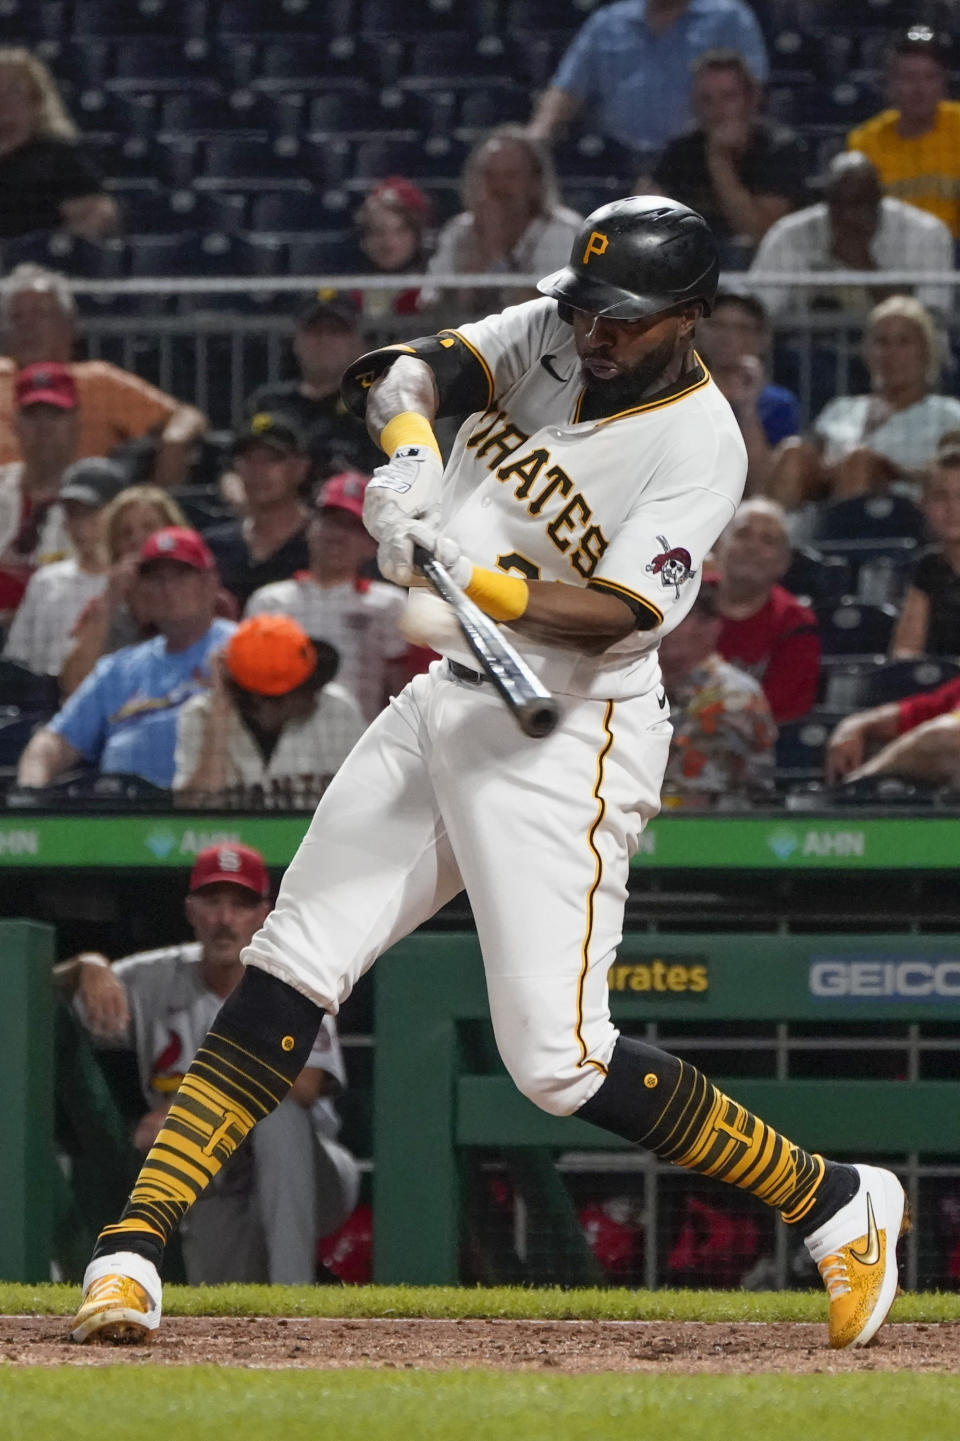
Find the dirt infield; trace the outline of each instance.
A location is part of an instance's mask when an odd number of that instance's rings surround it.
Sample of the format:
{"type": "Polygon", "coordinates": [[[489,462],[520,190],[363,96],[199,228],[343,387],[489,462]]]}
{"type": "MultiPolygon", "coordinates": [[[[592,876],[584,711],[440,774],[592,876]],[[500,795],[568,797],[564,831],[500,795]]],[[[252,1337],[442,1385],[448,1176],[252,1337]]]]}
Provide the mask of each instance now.
{"type": "Polygon", "coordinates": [[[810,1373],[864,1371],[957,1371],[960,1367],[960,1323],[888,1324],[872,1346],[838,1353],[827,1348],[825,1325],[745,1323],[469,1320],[453,1321],[395,1319],[359,1320],[248,1318],[167,1318],[150,1345],[136,1347],[78,1346],[70,1341],[65,1318],[0,1316],[0,1365],[63,1366],[216,1364],[269,1369],[339,1369],[352,1367],[438,1369],[472,1367],[563,1372],[754,1373],[810,1373]]]}

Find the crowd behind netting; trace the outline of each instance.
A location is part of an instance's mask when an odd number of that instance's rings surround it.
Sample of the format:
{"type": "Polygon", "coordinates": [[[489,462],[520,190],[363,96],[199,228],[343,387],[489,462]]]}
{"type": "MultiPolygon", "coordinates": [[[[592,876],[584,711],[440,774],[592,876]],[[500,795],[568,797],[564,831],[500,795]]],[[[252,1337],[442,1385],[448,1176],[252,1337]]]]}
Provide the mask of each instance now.
{"type": "Polygon", "coordinates": [[[381,579],[361,517],[365,482],[382,456],[338,395],[343,368],[372,346],[413,337],[534,297],[536,279],[565,264],[583,215],[621,194],[662,193],[708,218],[722,247],[722,288],[697,345],[739,420],[749,460],[746,499],[716,548],[692,612],[661,646],[675,732],[663,804],[682,811],[851,803],[953,806],[960,797],[960,354],[954,274],[960,215],[960,82],[960,6],[951,0],[865,0],[856,8],[819,0],[352,0],[231,0],[1,0],[0,16],[0,784],[8,807],[168,806],[308,810],[368,722],[407,679],[435,658],[403,636],[404,593],[381,579]]]}

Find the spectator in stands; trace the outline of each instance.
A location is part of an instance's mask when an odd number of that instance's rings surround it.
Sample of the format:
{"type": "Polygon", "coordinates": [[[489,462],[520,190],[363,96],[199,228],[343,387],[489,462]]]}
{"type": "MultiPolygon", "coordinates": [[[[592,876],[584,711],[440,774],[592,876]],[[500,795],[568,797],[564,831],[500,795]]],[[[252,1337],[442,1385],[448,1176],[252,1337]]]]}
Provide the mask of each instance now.
{"type": "Polygon", "coordinates": [[[960,678],[952,679],[932,691],[922,692],[845,717],[834,730],[827,747],[826,776],[830,783],[852,782],[868,776],[888,775],[932,785],[957,785],[960,780],[960,678]]]}
{"type": "Polygon", "coordinates": [[[195,441],[206,431],[206,417],[193,406],[181,404],[133,374],[101,360],[72,361],[76,339],[76,307],[67,279],[32,263],[17,266],[6,280],[0,314],[6,358],[0,358],[0,463],[18,459],[19,453],[13,421],[13,387],[16,370],[38,363],[64,365],[70,368],[79,397],[80,427],[71,459],[108,455],[117,447],[135,438],[152,436],[157,440],[152,479],[166,489],[175,488],[185,478],[195,441]]]}
{"type": "Polygon", "coordinates": [[[851,270],[863,272],[907,269],[917,273],[916,297],[930,308],[947,314],[952,305],[952,286],[923,283],[923,272],[947,272],[953,270],[953,246],[950,232],[941,221],[897,199],[883,196],[876,168],[864,154],[847,151],[835,156],[821,182],[825,200],[775,222],[763,239],[752,262],[751,271],[784,277],[783,285],[764,285],[761,292],[771,314],[833,309],[863,313],[873,304],[909,286],[790,286],[789,278],[801,272],[851,270]]]}
{"type": "MultiPolygon", "coordinates": [[[[135,1051],[146,1110],[134,1131],[134,1145],[145,1153],[156,1138],[179,1084],[222,1003],[244,974],[240,955],[270,911],[268,874],[261,854],[243,845],[224,844],[199,851],[190,879],[185,913],[196,940],[123,958],[113,965],[100,953],[84,952],[54,970],[55,982],[70,995],[79,1018],[100,1047],[135,1051]]],[[[310,1285],[314,1280],[317,1239],[335,1230],[352,1211],[358,1192],[358,1170],[354,1158],[336,1139],[340,1124],[332,1101],[347,1083],[335,1022],[326,1015],[305,1066],[286,1099],[218,1175],[180,1232],[188,1283],[195,1286],[234,1282],[310,1285]]]]}
{"type": "Polygon", "coordinates": [[[153,532],[169,526],[186,526],[186,520],[180,508],[167,492],[155,486],[133,486],[125,488],[107,507],[102,521],[108,568],[102,592],[89,602],[77,619],[60,674],[61,693],[66,697],[74,691],[102,656],[148,638],[154,631],[143,610],[143,599],[139,596],[136,585],[141,547],[153,532]]]}
{"type": "Polygon", "coordinates": [[[294,419],[305,438],[310,460],[307,483],[311,485],[344,468],[357,468],[368,471],[382,462],[382,456],[370,438],[363,423],[347,411],[340,398],[340,380],[345,368],[366,349],[360,326],[360,306],[355,294],[326,289],[317,293],[300,312],[295,329],[292,348],[300,375],[294,380],[264,384],[244,401],[244,413],[248,420],[257,414],[279,412],[294,419]]]}
{"type": "MultiPolygon", "coordinates": [[[[427,240],[431,217],[431,202],[421,188],[403,177],[393,176],[373,185],[355,216],[360,248],[368,264],[367,268],[380,275],[395,275],[399,278],[408,273],[424,273],[427,265],[427,240]]],[[[365,317],[379,319],[386,315],[409,315],[417,312],[420,289],[399,287],[395,289],[368,289],[363,292],[363,312],[365,317]]]]}
{"type": "Polygon", "coordinates": [[[302,497],[310,464],[305,440],[294,416],[257,411],[233,444],[233,468],[243,487],[246,515],[241,519],[216,524],[205,535],[216,558],[222,583],[242,607],[255,589],[270,582],[287,578],[306,567],[309,561],[305,532],[307,512],[302,497]]]}
{"type": "Polygon", "coordinates": [[[748,458],[747,491],[765,491],[774,457],[774,448],[786,438],[798,433],[800,421],[799,399],[792,391],[769,382],[765,369],[771,340],[768,318],[762,302],[752,295],[728,290],[718,292],[710,317],[702,322],[703,347],[713,379],[734,410],[745,442],[748,458]]]}
{"type": "Polygon", "coordinates": [[[688,616],[661,642],[660,661],[673,730],[663,790],[664,805],[668,808],[738,808],[772,793],[776,729],[767,699],[758,681],[722,658],[717,649],[723,622],[717,607],[717,582],[707,576],[688,616]]]}
{"type": "Polygon", "coordinates": [[[790,509],[809,501],[847,497],[889,487],[914,499],[919,495],[919,478],[935,453],[943,432],[960,424],[960,400],[934,392],[940,370],[940,345],[930,313],[913,297],[894,296],[873,308],[866,322],[864,356],[873,384],[869,395],[840,396],[829,402],[815,420],[810,439],[784,441],[771,473],[769,493],[790,509]]]}
{"type": "Polygon", "coordinates": [[[669,143],[654,169],[651,190],[686,204],[706,218],[718,240],[740,242],[738,253],[728,245],[729,259],[739,259],[752,251],[774,222],[804,203],[809,162],[806,145],[796,133],[760,115],[761,89],[743,55],[733,50],[706,51],[695,63],[692,100],[695,126],[669,143]]]}
{"type": "Polygon", "coordinates": [[[16,381],[14,426],[22,459],[0,465],[0,618],[9,617],[20,602],[31,574],[38,566],[68,557],[70,542],[58,500],[62,479],[74,452],[78,421],[76,388],[69,370],[61,365],[31,365],[19,373],[16,381]]]}
{"type": "Polygon", "coordinates": [[[97,765],[101,772],[137,775],[159,787],[169,789],[173,780],[176,722],[179,709],[193,694],[209,688],[211,655],[228,640],[233,624],[214,618],[218,583],[214,558],[200,535],[188,528],[170,527],[155,532],[141,547],[138,582],[147,615],[158,632],[153,638],[104,657],[48,725],[34,734],[20,759],[17,781],[23,787],[44,787],[82,760],[97,765]]]}
{"type": "Polygon", "coordinates": [[[690,123],[692,66],[699,55],[716,48],[730,48],[743,54],[759,84],[767,79],[767,59],[761,30],[751,7],[741,0],[624,0],[597,10],[583,26],[564,55],[547,89],[540,97],[529,127],[534,138],[550,139],[586,108],[590,125],[600,133],[630,147],[649,152],[658,151],[690,123]]]}
{"type": "Polygon", "coordinates": [[[889,64],[888,93],[891,106],[849,133],[846,146],[867,155],[876,167],[886,193],[933,214],[949,228],[954,238],[960,240],[960,104],[947,100],[947,54],[933,31],[925,25],[914,25],[894,45],[889,64]]]}
{"type": "Polygon", "coordinates": [[[390,694],[397,694],[412,674],[409,648],[398,627],[405,608],[405,595],[397,587],[362,577],[361,568],[375,557],[376,545],[362,523],[362,506],[367,477],[356,472],[345,472],[328,480],[313,496],[307,533],[310,570],[253,593],[245,609],[248,616],[271,612],[289,615],[311,636],[332,644],[340,656],[339,682],[356,698],[368,722],[384,707],[390,694]]]}
{"type": "Polygon", "coordinates": [[[338,665],[337,650],[324,642],[312,643],[303,629],[287,615],[261,614],[242,621],[212,665],[213,688],[189,700],[179,713],[173,787],[183,804],[233,804],[304,809],[316,806],[324,789],[366,727],[356,699],[333,681],[338,665]]]}
{"type": "Polygon", "coordinates": [[[777,724],[803,717],[815,702],[819,678],[820,642],[815,614],[778,583],[790,566],[791,552],[785,516],[780,506],[762,497],[753,497],[742,504],[716,546],[716,560],[719,576],[716,607],[723,621],[717,646],[720,655],[756,678],[762,686],[777,724]]]}
{"type": "Polygon", "coordinates": [[[58,676],[71,643],[72,627],[86,604],[102,593],[107,583],[107,556],[103,524],[105,507],[125,486],[124,470],[108,459],[88,458],[74,463],[65,470],[58,498],[72,554],[65,559],[42,566],[31,577],[4,644],[3,657],[18,662],[37,675],[58,676]]]}
{"type": "MultiPolygon", "coordinates": [[[[561,203],[556,175],[547,145],[531,138],[521,126],[508,124],[497,127],[474,146],[466,160],[462,176],[462,192],[465,209],[442,226],[427,269],[431,275],[448,276],[463,273],[541,276],[565,265],[583,218],[561,203]]],[[[472,310],[493,308],[535,297],[535,290],[485,288],[423,291],[422,306],[453,304],[472,310]]]]}
{"type": "Polygon", "coordinates": [[[0,48],[0,196],[0,240],[36,232],[62,229],[93,241],[115,232],[120,217],[116,203],[103,189],[99,175],[77,141],[77,131],[66,110],[48,66],[24,48],[0,48]]]}
{"type": "Polygon", "coordinates": [[[903,659],[926,655],[960,657],[960,446],[938,451],[930,473],[924,481],[922,503],[933,545],[922,553],[913,567],[891,644],[892,658],[903,659]]]}

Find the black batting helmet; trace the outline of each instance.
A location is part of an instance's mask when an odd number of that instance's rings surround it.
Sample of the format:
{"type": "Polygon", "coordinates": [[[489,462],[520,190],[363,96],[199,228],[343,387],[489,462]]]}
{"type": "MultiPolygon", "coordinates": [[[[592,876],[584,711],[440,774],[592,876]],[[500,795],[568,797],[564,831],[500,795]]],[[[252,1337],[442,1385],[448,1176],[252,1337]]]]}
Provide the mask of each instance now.
{"type": "Polygon", "coordinates": [[[569,265],[539,281],[538,291],[559,300],[562,319],[566,306],[613,319],[635,319],[654,315],[683,303],[699,300],[709,315],[717,291],[719,271],[717,247],[708,224],[696,211],[663,196],[639,196],[618,200],[597,209],[586,218],[574,242],[569,265]]]}

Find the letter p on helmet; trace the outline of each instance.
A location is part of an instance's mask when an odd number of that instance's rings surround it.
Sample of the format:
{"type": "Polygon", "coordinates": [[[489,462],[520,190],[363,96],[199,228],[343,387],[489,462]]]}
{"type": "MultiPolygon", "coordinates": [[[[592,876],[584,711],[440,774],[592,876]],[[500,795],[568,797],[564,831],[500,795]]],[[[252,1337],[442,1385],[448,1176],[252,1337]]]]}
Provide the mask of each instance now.
{"type": "Polygon", "coordinates": [[[589,236],[582,258],[582,264],[588,264],[591,255],[601,256],[609,245],[608,235],[594,229],[589,236]]]}

